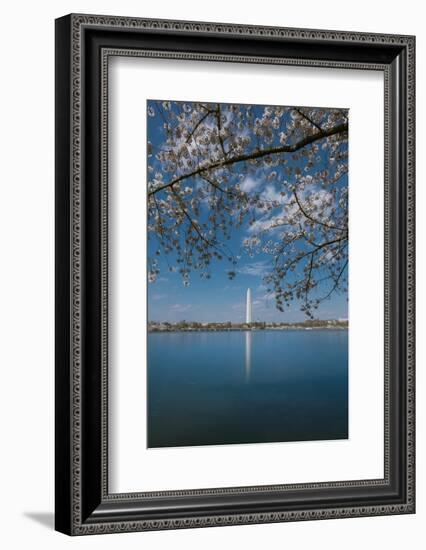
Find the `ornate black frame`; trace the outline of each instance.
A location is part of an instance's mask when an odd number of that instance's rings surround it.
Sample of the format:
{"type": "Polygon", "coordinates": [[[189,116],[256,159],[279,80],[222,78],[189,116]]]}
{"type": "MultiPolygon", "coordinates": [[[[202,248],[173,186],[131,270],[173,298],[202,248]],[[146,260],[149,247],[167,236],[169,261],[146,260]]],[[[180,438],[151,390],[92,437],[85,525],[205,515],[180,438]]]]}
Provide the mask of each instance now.
{"type": "Polygon", "coordinates": [[[414,58],[415,40],[413,36],[385,35],[179,21],[154,20],[72,14],[56,20],[56,530],[72,535],[360,516],[414,513],[414,135],[415,131],[414,58]],[[107,482],[107,144],[107,83],[108,57],[112,55],[122,55],[237,62],[287,64],[380,70],[385,76],[385,399],[385,474],[383,479],[322,483],[147,493],[109,494],[107,482]]]}

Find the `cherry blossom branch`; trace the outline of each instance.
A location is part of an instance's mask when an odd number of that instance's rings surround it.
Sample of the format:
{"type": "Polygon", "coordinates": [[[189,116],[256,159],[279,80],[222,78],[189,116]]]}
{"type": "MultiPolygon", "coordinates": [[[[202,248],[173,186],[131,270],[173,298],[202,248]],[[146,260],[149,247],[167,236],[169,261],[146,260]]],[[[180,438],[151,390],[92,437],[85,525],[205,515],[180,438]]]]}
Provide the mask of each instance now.
{"type": "Polygon", "coordinates": [[[298,108],[294,109],[303,117],[309,122],[316,128],[321,132],[324,130],[312,119],[298,108]]]}
{"type": "Polygon", "coordinates": [[[186,179],[199,175],[201,171],[211,170],[216,168],[220,168],[241,162],[258,159],[267,156],[284,153],[293,153],[318,140],[340,134],[348,131],[348,123],[343,123],[327,130],[323,130],[314,134],[307,136],[295,144],[282,146],[265,150],[256,151],[252,153],[239,155],[217,162],[211,164],[211,165],[202,167],[189,173],[182,175],[159,187],[148,192],[148,197],[173,186],[178,183],[186,179]]]}
{"type": "Polygon", "coordinates": [[[227,154],[224,147],[224,143],[221,134],[221,111],[220,104],[217,105],[216,115],[218,126],[218,137],[221,147],[222,152],[225,158],[226,158],[227,154]]]}
{"type": "Polygon", "coordinates": [[[202,106],[206,111],[206,112],[198,121],[188,136],[186,140],[186,143],[190,143],[189,142],[193,137],[196,131],[202,122],[210,115],[214,113],[215,112],[211,110],[206,107],[202,106]]]}
{"type": "Polygon", "coordinates": [[[321,221],[314,218],[309,214],[306,211],[302,205],[301,202],[298,197],[296,191],[293,191],[293,193],[299,209],[305,217],[314,223],[321,225],[327,228],[332,230],[345,231],[345,228],[342,228],[337,226],[326,224],[327,223],[321,221]]]}
{"type": "Polygon", "coordinates": [[[327,295],[320,299],[322,301],[323,301],[329,298],[333,292],[337,289],[340,279],[344,272],[348,264],[348,260],[346,260],[342,268],[334,282],[334,284],[332,288],[327,295]]]}

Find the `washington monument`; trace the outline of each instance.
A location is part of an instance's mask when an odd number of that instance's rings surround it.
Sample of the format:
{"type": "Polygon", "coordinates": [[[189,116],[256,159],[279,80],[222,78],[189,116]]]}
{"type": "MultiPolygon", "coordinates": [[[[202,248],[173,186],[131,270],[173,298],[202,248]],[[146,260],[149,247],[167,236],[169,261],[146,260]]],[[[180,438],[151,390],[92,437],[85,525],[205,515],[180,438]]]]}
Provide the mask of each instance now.
{"type": "Polygon", "coordinates": [[[247,325],[252,323],[252,304],[251,289],[249,288],[247,289],[246,306],[246,321],[247,325]]]}

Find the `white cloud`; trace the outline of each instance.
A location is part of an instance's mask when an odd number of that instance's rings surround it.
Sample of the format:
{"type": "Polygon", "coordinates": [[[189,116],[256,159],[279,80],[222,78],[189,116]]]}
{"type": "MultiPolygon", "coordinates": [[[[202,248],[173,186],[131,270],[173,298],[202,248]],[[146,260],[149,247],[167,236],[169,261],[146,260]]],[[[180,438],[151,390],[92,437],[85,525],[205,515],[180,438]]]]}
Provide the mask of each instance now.
{"type": "Polygon", "coordinates": [[[166,298],[167,295],[165,294],[153,294],[152,297],[153,300],[160,300],[166,298]]]}
{"type": "Polygon", "coordinates": [[[250,176],[247,176],[240,184],[240,189],[245,192],[249,193],[259,186],[259,181],[255,179],[250,176]]]}
{"type": "Polygon", "coordinates": [[[175,311],[173,312],[183,313],[191,309],[193,307],[189,304],[184,305],[182,304],[175,304],[171,306],[171,310],[175,311]]]}
{"type": "Polygon", "coordinates": [[[238,273],[253,276],[258,276],[256,277],[263,276],[267,272],[268,268],[268,262],[264,261],[255,262],[249,263],[243,266],[238,269],[238,273]]]}
{"type": "Polygon", "coordinates": [[[279,195],[280,199],[268,199],[271,200],[279,200],[282,207],[281,212],[271,215],[272,211],[267,213],[248,227],[247,232],[251,235],[267,231],[274,231],[283,227],[288,221],[291,218],[298,212],[299,208],[296,202],[293,198],[288,196],[282,197],[274,190],[268,192],[271,197],[279,195]]]}
{"type": "Polygon", "coordinates": [[[257,234],[266,231],[272,230],[278,228],[282,224],[285,219],[278,215],[267,218],[269,217],[264,217],[256,221],[248,227],[248,234],[257,234]]]}
{"type": "Polygon", "coordinates": [[[274,185],[270,184],[269,184],[261,194],[260,197],[261,199],[270,202],[274,202],[276,201],[282,204],[284,200],[284,198],[281,194],[281,192],[277,191],[274,185]]]}

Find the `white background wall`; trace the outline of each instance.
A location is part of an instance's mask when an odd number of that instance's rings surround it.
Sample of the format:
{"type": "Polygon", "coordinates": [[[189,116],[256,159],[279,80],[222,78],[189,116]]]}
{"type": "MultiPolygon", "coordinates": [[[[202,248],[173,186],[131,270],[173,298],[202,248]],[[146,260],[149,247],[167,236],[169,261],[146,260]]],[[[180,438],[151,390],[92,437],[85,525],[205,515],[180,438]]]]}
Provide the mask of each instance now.
{"type": "Polygon", "coordinates": [[[420,548],[426,517],[425,451],[426,381],[423,366],[425,358],[425,258],[424,251],[425,165],[424,161],[425,139],[426,35],[421,1],[387,2],[327,0],[305,0],[300,3],[265,0],[261,2],[218,0],[207,2],[192,0],[149,2],[103,0],[34,2],[15,1],[2,5],[1,47],[0,188],[1,283],[0,288],[1,381],[0,386],[1,451],[0,458],[0,540],[4,548],[104,548],[228,548],[234,545],[247,548],[272,547],[331,549],[379,548],[398,549],[405,545],[420,548]],[[192,530],[90,537],[71,539],[53,531],[53,433],[54,235],[53,164],[54,140],[54,18],[70,12],[96,13],[346,30],[417,34],[418,160],[418,312],[418,511],[416,515],[192,530]]]}

